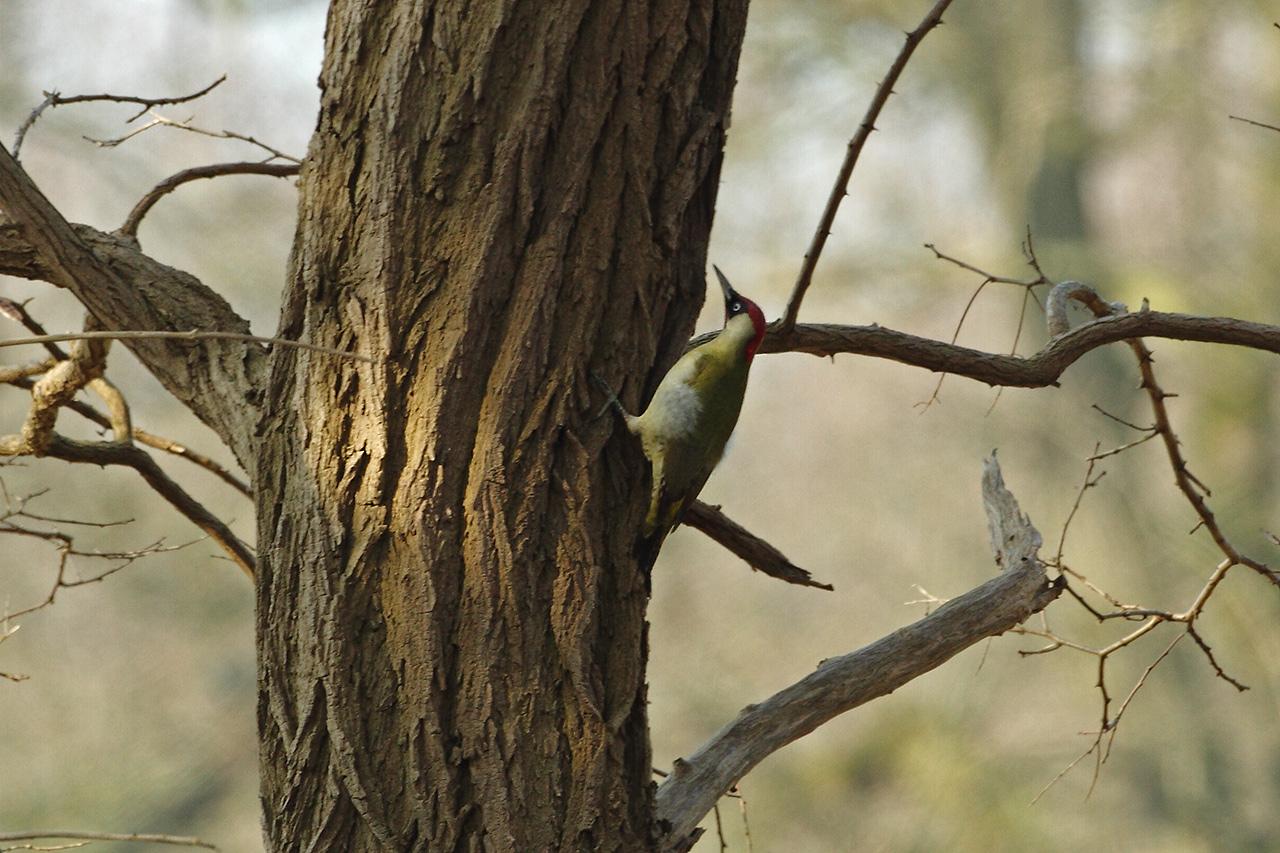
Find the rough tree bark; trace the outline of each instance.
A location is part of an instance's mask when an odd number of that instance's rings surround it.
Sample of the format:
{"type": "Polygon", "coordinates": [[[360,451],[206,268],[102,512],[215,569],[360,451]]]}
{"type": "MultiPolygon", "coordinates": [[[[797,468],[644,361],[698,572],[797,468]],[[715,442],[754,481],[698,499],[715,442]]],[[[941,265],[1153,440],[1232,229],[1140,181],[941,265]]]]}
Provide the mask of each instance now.
{"type": "Polygon", "coordinates": [[[646,486],[642,460],[605,419],[594,420],[588,369],[617,381],[634,407],[685,345],[704,292],[705,258],[731,92],[746,16],[746,0],[368,3],[335,0],[329,13],[319,121],[301,178],[300,216],[279,334],[387,357],[377,366],[281,350],[272,353],[256,469],[260,564],[258,611],[262,788],[268,843],[272,850],[635,850],[650,847],[655,834],[645,692],[647,583],[631,553],[646,486]]]}
{"type": "MultiPolygon", "coordinates": [[[[330,10],[318,127],[302,173],[299,223],[279,335],[374,357],[371,362],[242,341],[137,336],[139,330],[245,333],[249,325],[208,285],[146,257],[132,237],[68,223],[0,146],[0,273],[47,280],[72,292],[105,331],[135,330],[122,342],[231,449],[254,481],[258,526],[259,735],[267,845],[272,851],[597,850],[686,849],[706,808],[764,756],[834,715],[888,691],[1048,603],[1066,581],[1046,587],[1039,559],[986,584],[910,627],[829,663],[741,715],[674,770],[655,799],[645,709],[647,583],[632,552],[649,485],[640,451],[594,412],[588,372],[606,376],[634,410],[684,347],[704,291],[705,253],[747,0],[563,0],[535,3],[334,0],[330,10]]],[[[1052,341],[1031,358],[988,354],[877,327],[775,325],[760,352],[862,353],[1003,385],[1050,385],[1084,351],[1146,334],[1280,351],[1280,326],[1145,310],[1068,328],[1051,323],[1052,341]]],[[[1180,486],[1226,557],[1186,615],[1155,611],[1133,639],[1161,621],[1190,625],[1228,568],[1244,564],[1279,584],[1275,571],[1233,549],[1193,486],[1142,351],[1143,377],[1180,486]]],[[[817,585],[782,556],[705,507],[698,526],[745,556],[764,553],[776,576],[817,585]]],[[[113,465],[130,447],[126,428],[79,460],[113,465]]],[[[45,443],[8,452],[45,453],[59,437],[46,430],[45,443]]],[[[947,0],[937,0],[916,34],[934,25],[947,0]]],[[[1007,512],[1034,534],[1009,495],[1007,512]]],[[[38,386],[21,370],[12,384],[38,386]]]]}

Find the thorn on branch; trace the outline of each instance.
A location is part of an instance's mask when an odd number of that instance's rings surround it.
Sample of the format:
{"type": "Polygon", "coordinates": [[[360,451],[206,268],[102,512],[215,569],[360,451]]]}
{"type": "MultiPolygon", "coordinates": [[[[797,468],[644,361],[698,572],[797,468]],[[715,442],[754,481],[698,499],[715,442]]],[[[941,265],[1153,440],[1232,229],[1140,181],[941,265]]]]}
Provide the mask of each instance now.
{"type": "Polygon", "coordinates": [[[21,148],[27,133],[44,111],[60,106],[86,102],[105,101],[141,105],[141,109],[125,122],[130,124],[153,107],[185,103],[203,97],[228,79],[225,73],[210,84],[190,94],[176,97],[146,98],[129,95],[98,94],[90,95],[78,95],[65,97],[55,90],[44,92],[44,99],[27,117],[16,131],[12,154],[15,160],[19,158],[21,148]]]}
{"type": "Polygon", "coordinates": [[[1238,693],[1249,690],[1250,688],[1227,674],[1220,665],[1213,654],[1211,649],[1194,627],[1194,623],[1188,623],[1186,630],[1202,651],[1218,677],[1237,689],[1238,693]]]}
{"type": "Polygon", "coordinates": [[[859,156],[898,80],[916,48],[929,32],[941,23],[942,16],[953,0],[938,0],[915,29],[908,33],[901,49],[877,88],[857,130],[847,145],[847,151],[798,274],[781,323],[782,329],[789,331],[795,327],[803,298],[812,281],[814,270],[829,235],[841,202],[845,195],[859,156]]]}

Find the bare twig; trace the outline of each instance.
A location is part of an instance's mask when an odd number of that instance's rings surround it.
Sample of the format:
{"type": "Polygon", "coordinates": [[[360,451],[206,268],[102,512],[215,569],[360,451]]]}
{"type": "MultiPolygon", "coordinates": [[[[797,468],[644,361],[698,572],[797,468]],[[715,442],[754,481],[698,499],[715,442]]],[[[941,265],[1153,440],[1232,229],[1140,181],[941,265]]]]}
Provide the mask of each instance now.
{"type": "Polygon", "coordinates": [[[1084,495],[1087,490],[1096,486],[1105,475],[1105,471],[1099,472],[1098,476],[1094,478],[1093,473],[1098,459],[1097,455],[1100,444],[1095,444],[1094,455],[1089,457],[1086,472],[1071,509],[1063,525],[1053,563],[1057,566],[1061,566],[1068,531],[1079,509],[1084,495]]]}
{"type": "Polygon", "coordinates": [[[984,638],[1007,631],[1045,606],[1060,593],[1056,585],[1049,584],[1037,554],[1042,539],[1003,484],[998,465],[992,456],[984,465],[983,492],[991,535],[1001,572],[996,578],[952,600],[919,621],[850,654],[826,660],[812,674],[757,705],[751,705],[687,759],[676,759],[671,775],[659,786],[656,799],[657,816],[665,831],[664,850],[679,847],[718,799],[761,760],[841,713],[894,690],[984,638]]]}
{"type": "Polygon", "coordinates": [[[12,154],[17,160],[25,137],[27,133],[44,111],[59,106],[85,102],[106,101],[141,105],[141,109],[126,121],[132,122],[152,108],[158,106],[185,103],[199,98],[207,94],[226,80],[228,75],[224,74],[205,87],[188,95],[163,98],[145,98],[129,95],[118,95],[106,94],[63,96],[57,91],[44,91],[45,98],[27,117],[16,131],[12,154]]]}
{"type": "Polygon", "coordinates": [[[347,358],[368,363],[377,363],[375,359],[358,353],[284,338],[264,337],[232,332],[191,330],[185,331],[121,330],[42,335],[24,338],[0,340],[0,348],[31,344],[85,340],[140,340],[155,339],[196,341],[201,340],[217,340],[269,344],[347,358]]]}
{"type": "Polygon", "coordinates": [[[115,147],[155,127],[169,127],[212,138],[235,140],[245,142],[261,149],[269,155],[264,162],[279,159],[300,165],[301,159],[266,144],[252,136],[228,130],[215,131],[197,127],[190,124],[191,119],[184,121],[175,121],[153,111],[147,111],[151,118],[147,123],[122,136],[111,139],[83,138],[100,147],[115,147]]]}
{"type": "MultiPolygon", "coordinates": [[[[99,582],[149,555],[180,550],[193,543],[169,546],[162,540],[134,549],[122,551],[86,550],[76,546],[76,538],[60,529],[46,529],[41,525],[73,526],[95,528],[115,527],[131,523],[129,519],[104,522],[56,517],[33,512],[29,507],[30,503],[48,491],[43,490],[20,497],[13,496],[0,479],[0,535],[18,536],[42,541],[54,547],[58,554],[57,569],[53,584],[42,601],[19,610],[5,612],[0,627],[7,626],[10,620],[26,615],[53,604],[60,590],[99,582]],[[72,559],[103,561],[113,564],[103,571],[74,578],[67,577],[72,559]]],[[[16,630],[16,626],[0,631],[0,641],[16,630]]]]}
{"type": "Polygon", "coordinates": [[[93,464],[101,466],[116,465],[132,468],[142,476],[149,486],[217,543],[245,573],[252,580],[255,573],[256,559],[250,550],[227,526],[167,475],[149,454],[136,446],[111,443],[88,443],[66,438],[55,433],[44,455],[72,462],[93,464]]]}
{"type": "MultiPolygon", "coordinates": [[[[1034,287],[1053,284],[1044,274],[1034,251],[1029,225],[1023,245],[1023,250],[1028,263],[1037,274],[1036,278],[1025,280],[994,274],[953,256],[943,253],[932,243],[923,244],[939,259],[981,276],[982,280],[967,301],[949,343],[955,344],[965,321],[978,297],[988,284],[996,283],[1013,285],[1024,289],[1023,300],[1010,356],[1016,354],[1023,327],[1028,298],[1039,300],[1034,295],[1034,287]]],[[[916,404],[923,413],[940,400],[939,395],[948,373],[942,372],[928,400],[916,404]]],[[[994,409],[1000,398],[999,390],[987,413],[994,409]]]]}
{"type": "MultiPolygon", "coordinates": [[[[0,314],[19,323],[33,335],[42,336],[48,334],[45,329],[28,311],[25,303],[21,303],[5,298],[0,297],[0,314]]],[[[67,353],[53,342],[45,342],[43,345],[47,352],[56,360],[64,360],[68,358],[67,353]]]]}
{"type": "Polygon", "coordinates": [[[1260,128],[1280,132],[1280,126],[1270,124],[1235,115],[1230,115],[1229,119],[1239,121],[1260,128]]]}
{"type": "Polygon", "coordinates": [[[0,842],[27,841],[45,839],[73,839],[95,841],[108,841],[163,844],[167,845],[197,847],[213,850],[218,850],[216,846],[195,837],[145,833],[120,833],[90,832],[70,830],[50,830],[42,831],[0,832],[0,842]]]}
{"type": "Polygon", "coordinates": [[[928,33],[942,23],[942,17],[952,0],[937,0],[915,29],[906,34],[905,42],[877,89],[859,126],[848,144],[845,157],[803,261],[781,324],[782,329],[789,330],[795,327],[802,300],[811,283],[814,270],[829,235],[841,202],[848,193],[848,185],[860,154],[884,105],[893,92],[893,88],[915,50],[928,33]]]}
{"type": "Polygon", "coordinates": [[[813,579],[809,572],[791,563],[778,549],[731,520],[717,508],[695,500],[683,516],[681,523],[700,531],[746,562],[752,569],[790,583],[832,591],[833,587],[813,579]]]}
{"type": "Polygon", "coordinates": [[[727,853],[728,847],[724,836],[719,807],[718,803],[713,806],[714,821],[719,845],[720,853],[727,853]]]}
{"type": "Polygon", "coordinates": [[[1186,631],[1202,651],[1213,668],[1217,676],[1241,692],[1248,691],[1249,687],[1226,673],[1216,659],[1210,647],[1195,628],[1193,623],[1188,623],[1186,631]]]}
{"type": "Polygon", "coordinates": [[[1054,283],[1044,275],[1040,268],[1038,259],[1034,253],[1034,249],[1029,229],[1023,243],[1023,250],[1028,264],[1038,275],[1032,279],[1023,279],[994,274],[958,258],[942,252],[932,243],[927,243],[923,246],[930,250],[938,260],[944,261],[980,276],[986,282],[1008,284],[1027,289],[1043,285],[1050,285],[1054,283]]]}
{"type": "Polygon", "coordinates": [[[197,180],[235,174],[252,174],[282,177],[290,177],[298,174],[301,166],[295,163],[275,163],[238,162],[217,164],[187,169],[173,175],[156,185],[135,205],[118,232],[135,238],[141,221],[158,200],[183,184],[197,180]]]}

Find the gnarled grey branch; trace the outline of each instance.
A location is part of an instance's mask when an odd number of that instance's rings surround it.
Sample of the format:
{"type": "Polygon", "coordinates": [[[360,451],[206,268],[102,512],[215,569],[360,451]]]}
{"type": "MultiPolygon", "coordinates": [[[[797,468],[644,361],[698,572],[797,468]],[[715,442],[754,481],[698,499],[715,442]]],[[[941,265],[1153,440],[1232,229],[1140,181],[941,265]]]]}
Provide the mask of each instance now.
{"type": "Polygon", "coordinates": [[[1003,482],[994,453],[984,464],[982,490],[992,544],[1001,573],[995,578],[945,604],[921,620],[852,653],[823,661],[815,672],[757,705],[750,705],[687,759],[679,759],[656,793],[656,812],[664,833],[666,849],[678,849],[719,798],[766,757],[842,713],[888,693],[936,667],[973,644],[1014,627],[1058,597],[1060,586],[1049,582],[1037,553],[1042,539],[1003,482]]]}

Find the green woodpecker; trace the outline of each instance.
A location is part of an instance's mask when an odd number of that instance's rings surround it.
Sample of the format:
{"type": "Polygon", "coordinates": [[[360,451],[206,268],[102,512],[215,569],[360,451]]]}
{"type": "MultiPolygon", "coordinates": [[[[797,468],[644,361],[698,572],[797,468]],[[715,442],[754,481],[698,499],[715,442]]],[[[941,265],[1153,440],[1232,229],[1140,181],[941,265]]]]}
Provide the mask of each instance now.
{"type": "Polygon", "coordinates": [[[714,268],[724,295],[725,321],[720,335],[686,352],[664,376],[643,414],[636,416],[626,412],[606,384],[611,404],[617,408],[631,433],[638,437],[652,470],[651,499],[643,530],[644,538],[659,541],[678,523],[685,509],[697,496],[720,459],[737,422],[745,394],[750,366],[766,330],[762,310],[752,301],[738,294],[718,267],[714,268]]]}

